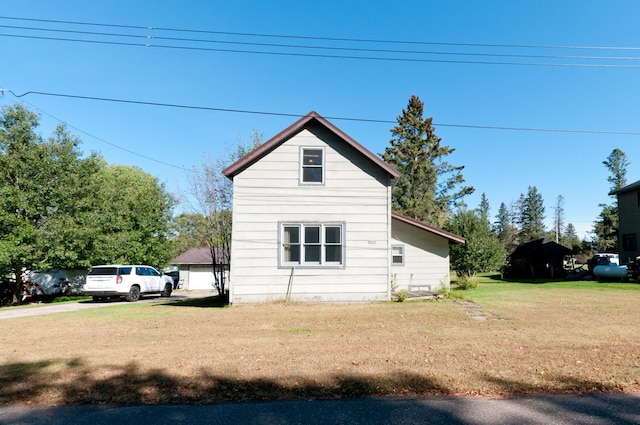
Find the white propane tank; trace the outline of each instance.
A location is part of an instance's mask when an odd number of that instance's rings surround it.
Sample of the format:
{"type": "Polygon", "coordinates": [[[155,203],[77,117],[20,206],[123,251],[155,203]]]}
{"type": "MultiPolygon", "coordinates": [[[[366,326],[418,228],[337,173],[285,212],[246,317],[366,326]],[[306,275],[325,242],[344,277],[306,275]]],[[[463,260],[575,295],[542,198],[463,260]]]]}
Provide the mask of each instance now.
{"type": "Polygon", "coordinates": [[[602,280],[605,279],[623,280],[628,278],[627,265],[620,266],[615,264],[610,264],[608,265],[598,265],[594,267],[593,271],[593,275],[597,278],[602,280]]]}

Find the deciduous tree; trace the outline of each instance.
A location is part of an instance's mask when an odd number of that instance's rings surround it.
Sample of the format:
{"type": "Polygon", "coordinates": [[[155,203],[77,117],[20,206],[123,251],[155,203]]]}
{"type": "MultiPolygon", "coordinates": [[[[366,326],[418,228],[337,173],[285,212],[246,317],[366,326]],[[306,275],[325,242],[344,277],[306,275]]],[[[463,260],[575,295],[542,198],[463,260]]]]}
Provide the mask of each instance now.
{"type": "Polygon", "coordinates": [[[166,265],[176,253],[171,237],[172,210],[175,205],[175,200],[155,177],[137,167],[104,164],[94,179],[94,195],[92,204],[94,237],[91,243],[91,264],[120,263],[146,264],[157,267],[166,265]]]}
{"type": "Polygon", "coordinates": [[[91,195],[89,186],[83,183],[94,174],[97,168],[97,161],[94,156],[82,160],[78,148],[79,140],[69,134],[64,126],[59,126],[51,137],[45,140],[35,131],[39,125],[39,116],[18,103],[14,106],[4,107],[0,116],[0,213],[0,272],[4,275],[9,273],[15,275],[14,297],[18,298],[22,286],[23,272],[31,270],[43,270],[88,264],[88,256],[82,242],[88,217],[87,202],[91,195]]]}
{"type": "Polygon", "coordinates": [[[21,105],[3,108],[0,118],[0,234],[0,273],[15,275],[14,295],[17,299],[22,287],[23,273],[27,271],[74,268],[87,268],[95,263],[136,262],[160,266],[171,258],[171,245],[167,242],[172,199],[154,177],[134,167],[109,166],[97,154],[83,158],[79,149],[80,140],[70,134],[64,126],[60,125],[49,139],[43,139],[36,131],[39,125],[39,116],[21,105]]]}
{"type": "Polygon", "coordinates": [[[468,210],[463,207],[459,209],[451,218],[447,226],[447,230],[466,238],[465,244],[451,245],[450,250],[451,267],[460,275],[465,275],[469,277],[480,272],[498,271],[505,261],[505,255],[503,246],[496,236],[491,231],[489,222],[481,217],[481,212],[468,210]]]}
{"type": "Polygon", "coordinates": [[[565,200],[563,195],[558,195],[555,206],[554,211],[554,227],[555,239],[556,243],[561,243],[562,236],[565,230],[564,215],[564,210],[565,200]]]}
{"type": "Polygon", "coordinates": [[[222,170],[232,163],[244,156],[263,142],[263,135],[254,130],[251,136],[251,141],[247,143],[239,139],[235,149],[226,149],[225,154],[216,158],[205,157],[199,166],[193,169],[189,176],[190,197],[186,204],[191,211],[189,216],[196,219],[191,221],[196,228],[192,229],[194,238],[209,249],[212,260],[212,268],[214,276],[214,286],[220,295],[224,295],[226,290],[225,273],[225,265],[230,264],[233,194],[233,182],[222,175],[222,170]]]}

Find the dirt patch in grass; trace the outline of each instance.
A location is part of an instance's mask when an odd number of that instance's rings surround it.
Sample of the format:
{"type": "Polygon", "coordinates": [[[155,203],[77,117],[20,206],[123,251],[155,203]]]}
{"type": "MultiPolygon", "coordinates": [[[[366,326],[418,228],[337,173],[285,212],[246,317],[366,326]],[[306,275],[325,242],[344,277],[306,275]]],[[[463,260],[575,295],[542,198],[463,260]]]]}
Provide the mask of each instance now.
{"type": "Polygon", "coordinates": [[[54,315],[5,320],[0,341],[0,403],[55,404],[80,403],[207,403],[230,400],[269,400],[287,398],[327,398],[378,395],[408,395],[455,394],[493,396],[540,392],[640,391],[640,334],[638,330],[640,291],[601,290],[597,287],[571,288],[518,285],[488,288],[486,283],[480,286],[504,296],[491,298],[476,291],[475,301],[489,314],[486,321],[475,320],[452,302],[443,301],[345,305],[266,304],[223,309],[213,298],[174,304],[140,304],[118,303],[101,308],[54,315]]]}

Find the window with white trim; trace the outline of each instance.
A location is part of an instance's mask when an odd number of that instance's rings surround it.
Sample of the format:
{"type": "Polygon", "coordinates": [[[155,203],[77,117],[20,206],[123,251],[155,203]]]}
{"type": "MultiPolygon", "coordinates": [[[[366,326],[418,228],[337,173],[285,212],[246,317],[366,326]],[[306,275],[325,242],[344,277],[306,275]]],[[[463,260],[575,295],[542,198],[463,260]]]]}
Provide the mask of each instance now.
{"type": "Polygon", "coordinates": [[[404,245],[393,245],[391,246],[392,258],[392,265],[395,266],[404,266],[405,250],[405,249],[404,245]]]}
{"type": "Polygon", "coordinates": [[[344,262],[344,224],[340,223],[280,223],[280,242],[279,265],[284,267],[297,266],[314,266],[325,267],[342,266],[344,262]]]}
{"type": "Polygon", "coordinates": [[[300,182],[303,184],[324,184],[324,147],[302,147],[300,150],[300,182]]]}

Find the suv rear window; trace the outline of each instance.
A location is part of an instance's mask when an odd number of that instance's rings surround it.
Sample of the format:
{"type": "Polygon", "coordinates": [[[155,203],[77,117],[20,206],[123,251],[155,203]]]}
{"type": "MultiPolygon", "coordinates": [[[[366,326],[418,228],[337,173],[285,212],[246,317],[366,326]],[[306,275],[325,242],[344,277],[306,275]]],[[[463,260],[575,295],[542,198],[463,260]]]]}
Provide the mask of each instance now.
{"type": "Polygon", "coordinates": [[[92,276],[105,276],[126,275],[130,275],[132,267],[120,267],[122,268],[114,267],[97,267],[90,270],[88,274],[92,276]]]}
{"type": "Polygon", "coordinates": [[[100,267],[98,268],[93,268],[89,271],[89,275],[94,276],[101,276],[116,275],[119,268],[115,267],[100,267]]]}

